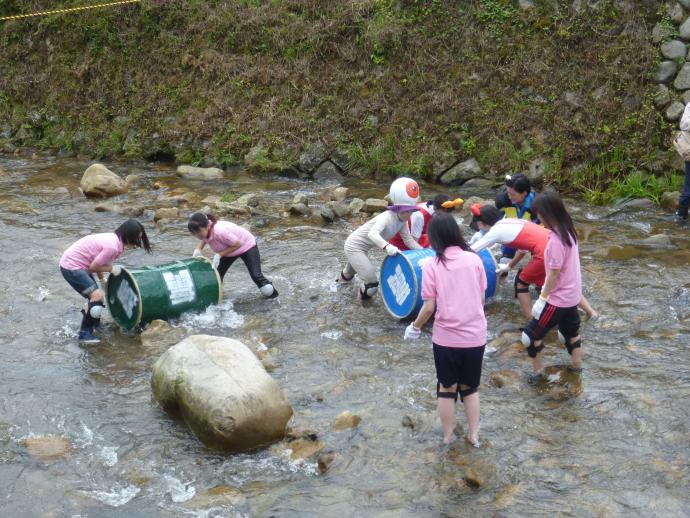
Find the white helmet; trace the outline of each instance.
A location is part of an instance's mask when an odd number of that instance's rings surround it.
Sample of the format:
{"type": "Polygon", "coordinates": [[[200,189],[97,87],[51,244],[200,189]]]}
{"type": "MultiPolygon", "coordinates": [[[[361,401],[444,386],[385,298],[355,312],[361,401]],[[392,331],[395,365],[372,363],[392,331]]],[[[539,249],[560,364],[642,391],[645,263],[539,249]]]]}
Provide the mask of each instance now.
{"type": "Polygon", "coordinates": [[[405,177],[402,177],[395,180],[391,185],[389,193],[393,205],[400,206],[414,206],[419,202],[420,194],[420,189],[418,183],[413,179],[405,177]]]}

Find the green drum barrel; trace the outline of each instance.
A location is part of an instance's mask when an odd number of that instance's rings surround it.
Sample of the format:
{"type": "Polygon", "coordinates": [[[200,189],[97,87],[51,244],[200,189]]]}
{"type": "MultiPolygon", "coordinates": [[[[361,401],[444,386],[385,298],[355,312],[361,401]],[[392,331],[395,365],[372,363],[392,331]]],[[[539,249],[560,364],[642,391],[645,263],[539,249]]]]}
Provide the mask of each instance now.
{"type": "Polygon", "coordinates": [[[221,303],[222,297],[222,284],[219,274],[213,267],[210,261],[204,258],[190,258],[153,267],[133,268],[124,268],[119,276],[110,275],[106,286],[106,299],[113,320],[123,329],[129,330],[156,319],[167,319],[176,317],[188,311],[203,310],[213,304],[221,303]]]}

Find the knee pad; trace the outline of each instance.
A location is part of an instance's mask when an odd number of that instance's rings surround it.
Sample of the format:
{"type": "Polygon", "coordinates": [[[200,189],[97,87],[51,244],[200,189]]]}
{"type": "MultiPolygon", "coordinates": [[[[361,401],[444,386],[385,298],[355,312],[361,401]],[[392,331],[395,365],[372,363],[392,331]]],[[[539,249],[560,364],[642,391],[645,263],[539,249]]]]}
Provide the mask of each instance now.
{"type": "Polygon", "coordinates": [[[259,288],[261,293],[264,297],[270,297],[274,292],[275,291],[273,285],[269,283],[264,285],[259,288]]]}
{"type": "Polygon", "coordinates": [[[441,392],[440,389],[440,384],[441,383],[437,382],[437,398],[441,398],[452,399],[456,402],[458,397],[458,392],[441,392]]]}
{"type": "Polygon", "coordinates": [[[515,277],[514,282],[515,297],[517,298],[518,294],[523,293],[529,293],[529,286],[522,282],[519,278],[522,269],[519,269],[515,277]]]}
{"type": "Polygon", "coordinates": [[[467,389],[459,391],[461,401],[464,401],[464,397],[466,397],[472,394],[477,392],[477,387],[471,387],[467,389]]]}
{"type": "Polygon", "coordinates": [[[375,296],[378,290],[379,283],[375,282],[373,283],[368,283],[363,285],[360,289],[360,293],[363,299],[367,299],[375,296]]]}
{"type": "Polygon", "coordinates": [[[103,301],[93,301],[88,303],[88,310],[89,314],[93,319],[98,320],[101,318],[104,308],[103,301]]]}
{"type": "Polygon", "coordinates": [[[544,348],[543,344],[539,346],[535,346],[532,338],[523,331],[521,336],[521,340],[526,349],[529,357],[535,358],[539,352],[541,352],[544,348]]]}
{"type": "Polygon", "coordinates": [[[580,348],[582,344],[580,338],[573,343],[566,342],[565,345],[567,349],[569,354],[572,355],[574,349],[580,348]]]}

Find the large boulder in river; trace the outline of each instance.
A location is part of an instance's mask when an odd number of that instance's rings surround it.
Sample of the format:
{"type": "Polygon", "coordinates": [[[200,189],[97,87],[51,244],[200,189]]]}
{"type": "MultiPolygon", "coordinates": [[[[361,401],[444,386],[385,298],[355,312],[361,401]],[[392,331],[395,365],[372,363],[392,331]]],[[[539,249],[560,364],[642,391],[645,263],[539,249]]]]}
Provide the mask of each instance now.
{"type": "Polygon", "coordinates": [[[442,174],[440,178],[440,183],[447,185],[458,185],[462,184],[471,178],[481,177],[482,173],[481,168],[476,159],[473,158],[457,164],[452,167],[442,174]]]}
{"type": "Polygon", "coordinates": [[[250,450],[284,438],[287,423],[293,412],[278,384],[265,370],[261,363],[247,346],[236,340],[223,337],[204,335],[193,335],[183,340],[166,351],[156,362],[153,368],[152,387],[155,398],[167,410],[179,412],[198,438],[209,446],[233,452],[250,450]]]}
{"type": "Polygon", "coordinates": [[[176,173],[184,178],[191,179],[205,180],[222,179],[224,175],[222,169],[211,167],[208,168],[196,167],[188,165],[179,165],[176,173]]]}
{"type": "Polygon", "coordinates": [[[105,197],[122,194],[128,192],[128,186],[124,179],[120,177],[101,164],[94,164],[87,168],[82,177],[80,182],[80,186],[86,196],[105,197]]]}

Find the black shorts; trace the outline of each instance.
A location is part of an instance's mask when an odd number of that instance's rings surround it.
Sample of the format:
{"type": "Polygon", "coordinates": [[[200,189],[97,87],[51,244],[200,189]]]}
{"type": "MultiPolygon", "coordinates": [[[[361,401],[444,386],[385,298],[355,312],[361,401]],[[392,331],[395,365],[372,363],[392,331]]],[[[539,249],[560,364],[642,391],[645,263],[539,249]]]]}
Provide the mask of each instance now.
{"type": "Polygon", "coordinates": [[[567,339],[577,336],[579,334],[580,318],[578,311],[577,306],[562,308],[546,303],[545,307],[541,314],[539,319],[533,319],[529,322],[524,331],[532,340],[541,340],[552,329],[557,326],[562,335],[567,339]]]}
{"type": "Polygon", "coordinates": [[[434,343],[433,348],[434,358],[438,382],[445,388],[449,388],[453,385],[457,383],[473,388],[479,387],[481,374],[482,364],[485,346],[466,348],[447,347],[438,345],[434,343]]]}

